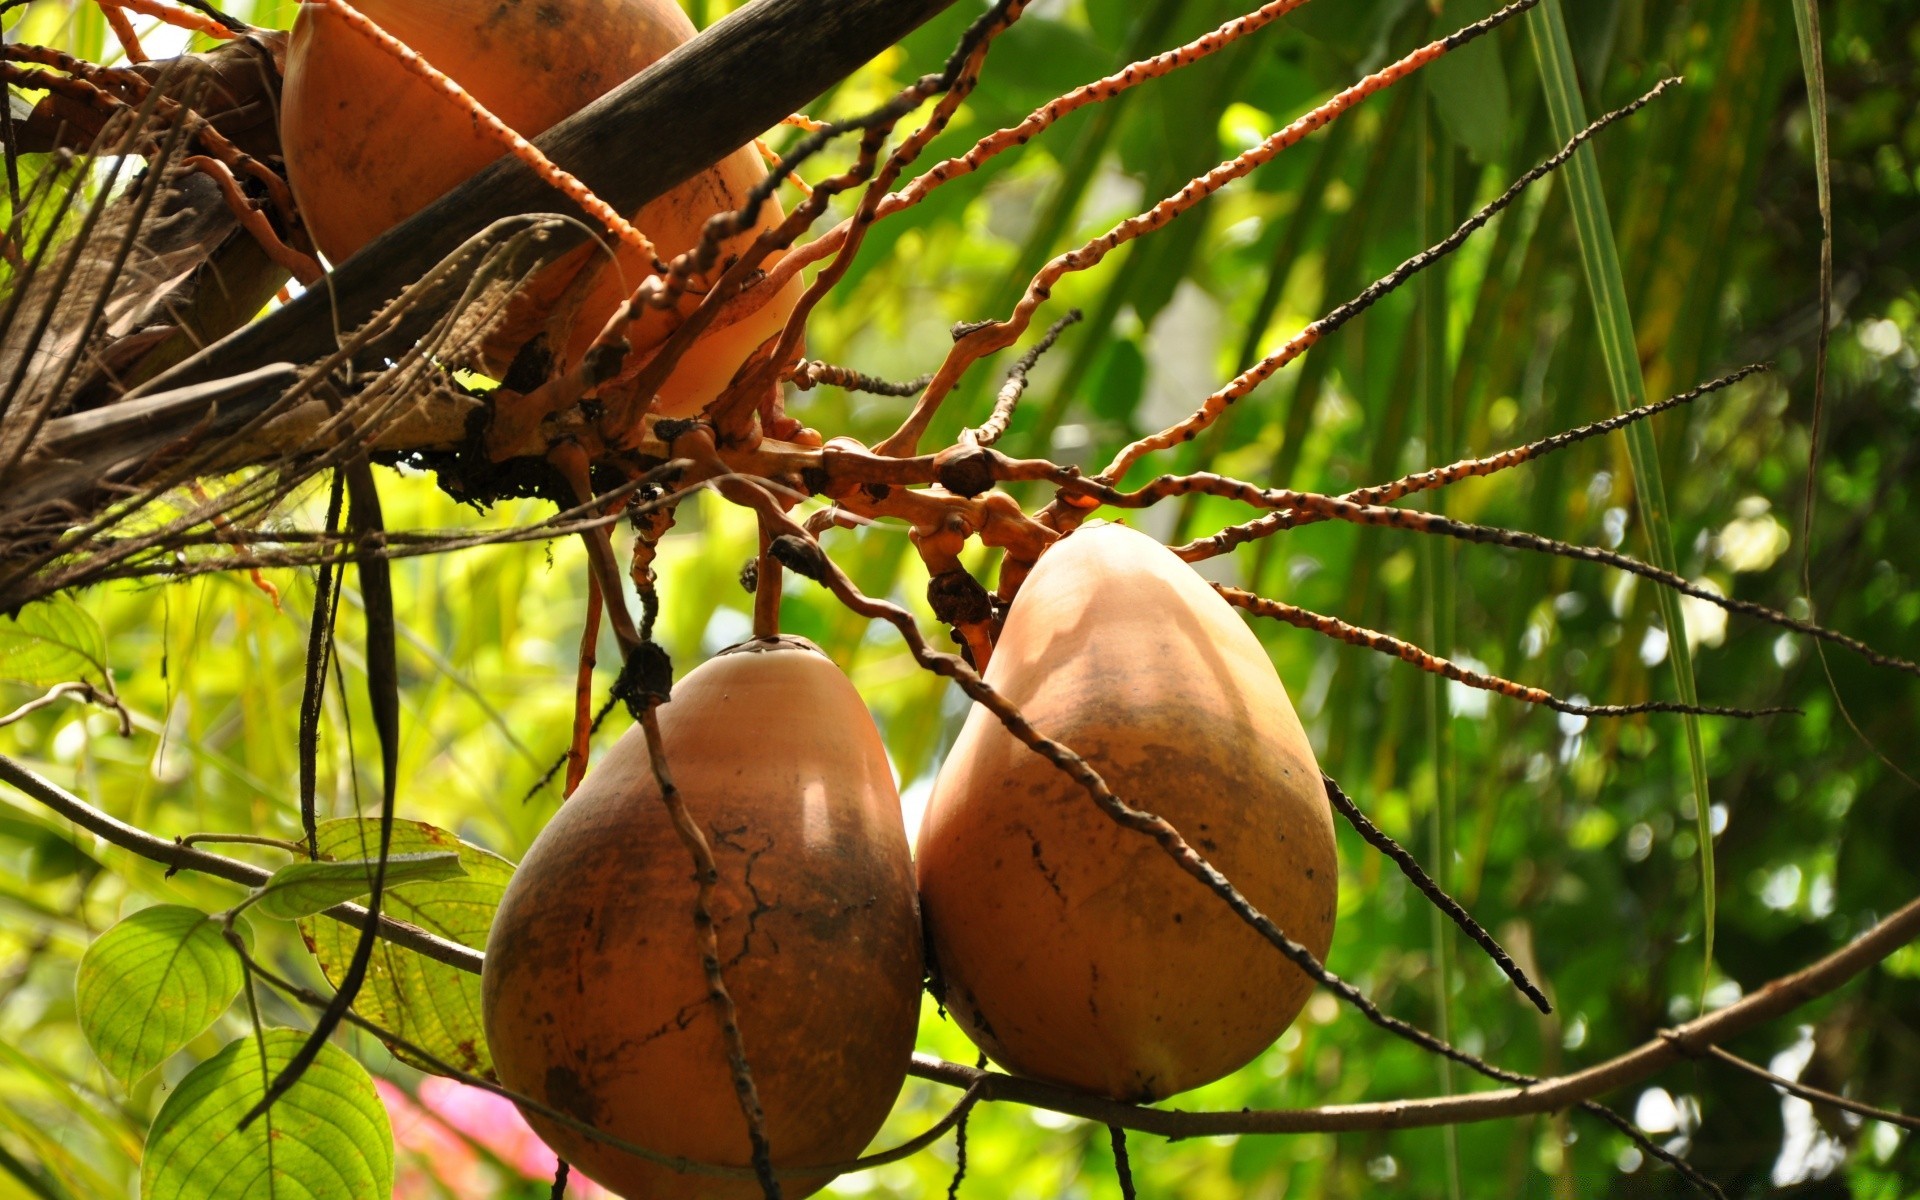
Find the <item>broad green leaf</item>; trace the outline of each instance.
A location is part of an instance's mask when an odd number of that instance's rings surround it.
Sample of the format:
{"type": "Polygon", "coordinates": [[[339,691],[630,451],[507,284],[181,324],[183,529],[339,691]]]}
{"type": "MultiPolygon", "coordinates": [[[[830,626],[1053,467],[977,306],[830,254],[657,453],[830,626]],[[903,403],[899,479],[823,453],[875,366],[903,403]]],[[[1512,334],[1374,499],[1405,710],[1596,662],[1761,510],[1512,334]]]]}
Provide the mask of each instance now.
{"type": "MultiPolygon", "coordinates": [[[[296,862],[280,868],[259,890],[253,907],[263,915],[281,919],[300,919],[371,892],[378,865],[374,859],[296,862]]],[[[427,853],[393,853],[388,856],[385,879],[387,885],[455,878],[465,873],[456,854],[448,852],[427,853]]]]}
{"type": "Polygon", "coordinates": [[[132,1084],[210,1026],[231,1003],[245,982],[242,960],[223,937],[219,921],[192,907],[165,905],[144,909],[119,922],[91,944],[83,956],[77,974],[77,1011],[83,1033],[105,1067],[124,1084],[132,1084]]]}
{"type": "Polygon", "coordinates": [[[31,604],[13,618],[0,618],[0,677],[39,687],[83,679],[106,683],[106,636],[92,614],[64,594],[31,604]]]}
{"type": "Polygon", "coordinates": [[[241,1130],[237,1118],[263,1097],[267,1079],[279,1073],[307,1039],[303,1031],[282,1028],[234,1041],[185,1077],[164,1104],[149,1132],[141,1173],[142,1200],[384,1200],[392,1194],[395,1156],[391,1124],[367,1072],[348,1053],[329,1043],[269,1113],[241,1130]]]}
{"type": "MultiPolygon", "coordinates": [[[[1624,411],[1646,403],[1646,389],[1620,262],[1592,143],[1576,152],[1565,171],[1585,275],[1595,310],[1600,345],[1617,410],[1624,411]]],[[[1529,25],[1555,137],[1565,142],[1588,123],[1559,0],[1546,0],[1529,15],[1529,25]]],[[[1668,503],[1653,425],[1640,421],[1626,430],[1637,503],[1646,532],[1650,560],[1664,570],[1677,571],[1668,503]]],[[[1683,716],[1694,802],[1704,913],[1702,991],[1707,987],[1713,962],[1716,919],[1716,882],[1708,779],[1698,717],[1683,716]]],[[[1680,701],[1690,705],[1699,703],[1678,595],[1666,588],[1654,589],[1672,649],[1668,655],[1680,701]]]]}
{"type": "MultiPolygon", "coordinates": [[[[479,977],[383,941],[377,944],[365,982],[353,1007],[364,1017],[396,1033],[450,1065],[475,1074],[490,1075],[493,1066],[484,1041],[479,977]]],[[[396,820],[392,832],[392,849],[407,853],[453,852],[466,874],[441,881],[405,883],[388,889],[382,904],[388,914],[475,949],[483,949],[493,916],[514,868],[508,860],[458,840],[453,834],[422,822],[396,820]]],[[[353,952],[359,931],[330,920],[311,920],[301,923],[306,942],[331,980],[342,978],[353,952]]],[[[322,854],[363,854],[378,841],[378,822],[373,820],[345,819],[320,823],[317,843],[322,854]]],[[[416,1067],[431,1069],[397,1048],[395,1054],[416,1067]]]]}

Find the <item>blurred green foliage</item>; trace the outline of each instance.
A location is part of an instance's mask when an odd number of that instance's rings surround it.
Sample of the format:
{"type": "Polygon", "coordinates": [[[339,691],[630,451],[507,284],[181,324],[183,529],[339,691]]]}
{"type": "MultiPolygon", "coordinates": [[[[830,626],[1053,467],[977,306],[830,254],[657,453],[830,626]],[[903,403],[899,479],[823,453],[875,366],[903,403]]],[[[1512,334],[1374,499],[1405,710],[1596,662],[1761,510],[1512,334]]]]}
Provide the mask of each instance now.
{"type": "MultiPolygon", "coordinates": [[[[1595,703],[1672,697],[1666,654],[1690,652],[1705,703],[1802,706],[1805,716],[1703,724],[1719,862],[1716,974],[1701,979],[1698,847],[1680,723],[1662,716],[1599,724],[1448,686],[1451,886],[1550,988],[1558,1011],[1540,1018],[1471,950],[1455,944],[1446,986],[1455,1040],[1512,1068],[1550,1075],[1612,1054],[1819,956],[1914,894],[1920,875],[1916,681],[1689,602],[1684,637],[1662,629],[1650,591],[1590,565],[1467,546],[1450,553],[1452,658],[1595,703]]],[[[1903,0],[1835,0],[1822,7],[1832,123],[1837,317],[1811,543],[1802,538],[1819,234],[1807,101],[1788,6],[1740,0],[1580,0],[1565,7],[1588,110],[1599,113],[1678,73],[1687,86],[1602,138],[1597,149],[1650,397],[1764,357],[1780,369],[1655,426],[1681,572],[1735,596],[1806,614],[1895,654],[1920,651],[1920,233],[1920,13],[1903,0]]],[[[1090,315],[1042,365],[1004,448],[1097,466],[1123,441],[1179,416],[1240,367],[1420,248],[1425,177],[1451,181],[1438,207],[1460,217],[1554,148],[1530,43],[1517,26],[1383,95],[1166,229],[1057,288],[1053,313],[1078,304],[1090,315]]],[[[809,330],[811,355],[904,378],[938,363],[952,322],[1003,315],[1037,265],[1251,144],[1389,57],[1491,10],[1486,1],[1322,0],[1203,64],[1088,110],[881,226],[809,330]]],[[[276,571],[277,600],[242,576],[99,589],[72,598],[97,624],[136,730],[64,701],[0,732],[0,746],[121,818],[167,836],[209,831],[298,837],[295,733],[312,577],[276,571]]],[[[0,794],[0,1198],[130,1195],[146,1127],[176,1082],[249,1026],[232,1010],[156,1073],[125,1088],[88,1052],[75,1014],[75,967],[92,937],[129,911],[162,902],[219,911],[241,898],[232,886],[163,869],[92,840],[10,791],[0,794]]],[[[556,787],[527,794],[566,744],[586,578],[580,546],[566,541],[405,560],[397,566],[403,713],[401,813],[517,859],[558,803],[556,787]]],[[[1552,179],[1473,240],[1439,277],[1446,322],[1434,381],[1459,454],[1493,450],[1609,414],[1612,407],[1562,180],[1552,179]]],[[[1152,464],[1335,492],[1427,465],[1416,293],[1406,289],[1278,375],[1196,442],[1152,464]]],[[[1750,1079],[1700,1065],[1610,1100],[1739,1196],[1893,1197],[1920,1194],[1920,1154],[1891,1126],[1833,1119],[1750,1079]]],[[[1383,826],[1429,859],[1436,786],[1419,673],[1290,627],[1259,627],[1329,770],[1383,826]]],[[[1143,1196],[1430,1196],[1446,1193],[1440,1132],[1132,1143],[1143,1196]]],[[[1240,10],[1221,0],[1068,0],[1041,4],[994,49],[983,84],[923,163],[952,153],[1075,84],[1200,33],[1240,10]]],[[[1734,1044],[1743,1056],[1883,1106],[1920,1111],[1920,952],[1909,950],[1839,993],[1734,1044]]],[[[1327,523],[1247,547],[1206,573],[1356,623],[1420,639],[1433,600],[1412,534],[1327,523]]],[[[1257,1064],[1176,1102],[1183,1107],[1300,1106],[1433,1094],[1437,1064],[1321,997],[1257,1064]]],[[[789,579],[785,626],[818,642],[850,672],[884,731],[913,818],[964,708],[957,691],[915,668],[896,641],[789,579]]],[[[1575,1116],[1461,1128],[1465,1194],[1561,1198],[1682,1194],[1614,1132],[1575,1116]]],[[[1645,554],[1624,442],[1618,435],[1453,491],[1452,515],[1645,554]]],[[[1341,921],[1329,965],[1401,1017],[1434,1023],[1436,951],[1426,906],[1378,856],[1344,833],[1341,921]]],[[[749,599],[735,580],[755,544],[751,517],[703,495],[662,546],[660,637],[682,669],[748,632],[749,599]]],[[[964,1197],[1116,1195],[1105,1130],[1044,1113],[990,1106],[972,1118],[964,1197]]],[[[349,575],[339,654],[346,687],[329,693],[320,751],[323,816],[369,814],[378,803],[357,592],[349,575]]],[[[965,0],[816,105],[814,116],[857,112],[940,62],[979,5],[965,0]]],[[[898,527],[827,535],[858,583],[921,611],[925,572],[898,527]]],[[[546,515],[533,503],[466,511],[421,475],[382,476],[393,527],[506,526],[546,515]]],[[[7,36],[102,58],[112,43],[91,5],[42,0],[12,14],[7,36]]],[[[810,426],[875,441],[898,421],[904,402],[821,389],[793,402],[810,426]]],[[[943,1194],[952,1141],[914,1159],[835,1184],[835,1196],[943,1194]]],[[[1195,498],[1132,518],[1168,540],[1211,530],[1240,516],[1228,502],[1195,498]]],[[[911,1080],[881,1143],[924,1127],[955,1095],[911,1080]]],[[[318,983],[319,973],[288,927],[260,923],[257,952],[285,973],[318,983]]],[[[983,414],[996,378],[980,371],[949,402],[937,437],[983,414]]],[[[921,1049],[970,1063],[975,1051],[927,1005],[921,1049]]],[[[367,1036],[344,1034],[346,1047],[403,1087],[418,1077],[367,1036]]],[[[276,519],[316,525],[325,494],[308,494],[276,519]]],[[[267,1024],[304,1024],[308,1015],[262,996],[267,1024]]],[[[291,4],[260,4],[252,19],[286,25],[291,4]]],[[[501,1183],[501,1195],[544,1195],[544,1183],[501,1183]]],[[[38,693],[8,682],[0,708],[38,693]]],[[[730,6],[692,0],[703,22],[730,6]]],[[[285,855],[237,848],[269,868],[285,855]]]]}

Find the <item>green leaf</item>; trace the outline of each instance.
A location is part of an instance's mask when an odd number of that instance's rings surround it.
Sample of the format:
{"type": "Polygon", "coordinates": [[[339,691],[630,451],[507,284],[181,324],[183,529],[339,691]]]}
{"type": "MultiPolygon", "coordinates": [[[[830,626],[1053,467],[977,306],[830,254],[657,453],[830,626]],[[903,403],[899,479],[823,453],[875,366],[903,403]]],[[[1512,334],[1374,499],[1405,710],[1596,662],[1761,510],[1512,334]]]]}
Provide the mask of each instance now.
{"type": "Polygon", "coordinates": [[[222,935],[219,921],[192,907],[165,905],[144,909],[119,922],[91,944],[81,959],[77,976],[77,1011],[83,1034],[105,1067],[124,1084],[132,1084],[210,1026],[231,1003],[244,983],[243,963],[222,935]]]}
{"type": "MultiPolygon", "coordinates": [[[[491,1076],[492,1064],[484,1037],[479,977],[383,941],[377,945],[354,1009],[362,1016],[398,1034],[448,1064],[474,1074],[491,1076]]],[[[466,873],[461,877],[432,882],[411,882],[389,889],[382,902],[388,914],[475,949],[483,949],[496,909],[515,868],[508,860],[459,840],[453,834],[423,822],[395,820],[392,832],[392,849],[405,853],[454,852],[466,873]]],[[[336,922],[316,919],[301,923],[306,942],[331,980],[340,980],[352,955],[359,931],[336,922]]],[[[378,841],[377,820],[342,819],[320,823],[317,843],[322,854],[363,854],[378,841]]],[[[396,1048],[396,1055],[413,1066],[430,1071],[428,1065],[396,1048]]]]}
{"type": "MultiPolygon", "coordinates": [[[[1600,344],[1617,410],[1622,411],[1645,404],[1646,391],[1624,281],[1593,145],[1588,143],[1571,158],[1565,172],[1587,282],[1594,305],[1600,344]]],[[[1529,14],[1529,26],[1555,136],[1565,142],[1588,123],[1559,0],[1546,0],[1529,14]]],[[[1646,531],[1650,560],[1667,571],[1677,571],[1668,507],[1653,425],[1639,421],[1626,429],[1638,509],[1646,531]]],[[[1698,718],[1690,714],[1682,717],[1688,750],[1699,848],[1704,922],[1702,990],[1708,985],[1713,960],[1716,919],[1716,883],[1708,780],[1698,718]]],[[[1692,706],[1699,701],[1678,595],[1666,588],[1654,589],[1670,646],[1669,656],[1679,701],[1692,706]]]]}
{"type": "Polygon", "coordinates": [[[142,1200],[274,1200],[286,1196],[310,1200],[386,1200],[394,1183],[394,1147],[390,1121],[367,1073],[348,1053],[331,1044],[324,1045],[315,1061],[263,1118],[239,1130],[237,1118],[263,1097],[267,1078],[278,1073],[299,1049],[307,1035],[294,1029],[272,1029],[231,1043],[184,1078],[158,1113],[149,1132],[141,1173],[142,1200]]]}
{"type": "Polygon", "coordinates": [[[0,619],[0,677],[38,687],[84,679],[103,684],[107,682],[105,633],[89,612],[64,594],[26,606],[16,618],[0,619]]]}
{"type": "MultiPolygon", "coordinates": [[[[1484,36],[1443,56],[1426,69],[1436,113],[1452,136],[1480,163],[1496,159],[1505,147],[1511,115],[1510,96],[1498,39],[1484,36]]],[[[1445,6],[1442,21],[1447,29],[1462,27],[1489,16],[1500,7],[1499,0],[1453,0],[1445,6]]]]}
{"type": "MultiPolygon", "coordinates": [[[[310,916],[332,906],[371,893],[378,864],[373,858],[356,860],[295,862],[279,869],[257,892],[253,907],[266,916],[291,920],[310,916]]],[[[394,853],[388,857],[385,879],[388,886],[417,881],[445,880],[465,874],[456,853],[439,852],[410,854],[394,853]]]]}

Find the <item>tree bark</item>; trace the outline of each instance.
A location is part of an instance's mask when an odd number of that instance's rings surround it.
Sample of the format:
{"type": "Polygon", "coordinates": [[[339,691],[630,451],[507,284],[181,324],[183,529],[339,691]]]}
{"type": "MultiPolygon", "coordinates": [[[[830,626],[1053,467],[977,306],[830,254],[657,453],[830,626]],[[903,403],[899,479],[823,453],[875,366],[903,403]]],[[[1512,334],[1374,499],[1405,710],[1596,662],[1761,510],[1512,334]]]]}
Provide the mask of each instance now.
{"type": "MultiPolygon", "coordinates": [[[[951,4],[954,0],[755,0],[536,140],[537,145],[619,211],[631,213],[767,130],[951,4]]],[[[261,368],[311,362],[335,349],[337,333],[357,328],[385,303],[495,222],[521,214],[560,212],[585,219],[575,206],[515,159],[503,158],[359,252],[297,300],[234,333],[139,388],[134,396],[170,395],[161,415],[134,402],[123,426],[112,407],[90,415],[84,427],[52,420],[39,440],[55,452],[31,457],[7,483],[17,505],[74,499],[96,489],[114,468],[189,434],[210,437],[237,427],[269,407],[286,386],[285,374],[261,368]],[[260,371],[253,387],[208,393],[193,386],[260,371]]],[[[378,345],[382,351],[419,334],[459,294],[459,278],[416,307],[378,345]]],[[[532,252],[537,261],[551,261],[581,242],[586,234],[570,225],[553,230],[532,252]]]]}

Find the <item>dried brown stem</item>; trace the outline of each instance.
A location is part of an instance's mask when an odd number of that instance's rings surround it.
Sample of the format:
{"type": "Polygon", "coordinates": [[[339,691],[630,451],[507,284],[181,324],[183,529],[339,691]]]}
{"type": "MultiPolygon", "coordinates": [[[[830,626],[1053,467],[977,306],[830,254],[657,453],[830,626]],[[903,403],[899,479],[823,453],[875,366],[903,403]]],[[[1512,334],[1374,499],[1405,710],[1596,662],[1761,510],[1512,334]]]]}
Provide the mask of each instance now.
{"type": "Polygon", "coordinates": [[[908,397],[918,394],[932,378],[931,372],[907,381],[890,381],[845,367],[814,360],[802,360],[794,369],[790,380],[798,390],[806,391],[822,385],[838,387],[846,390],[893,397],[908,397]]]}
{"type": "Polygon", "coordinates": [[[773,1171],[765,1128],[765,1115],[752,1076],[735,1004],[724,979],[710,902],[719,874],[711,848],[672,779],[656,714],[656,704],[649,701],[640,714],[652,772],[678,836],[693,859],[697,888],[692,917],[700,946],[701,961],[709,989],[709,998],[721,1025],[736,1096],[747,1123],[754,1171],[767,1200],[780,1200],[781,1190],[773,1171]]]}

